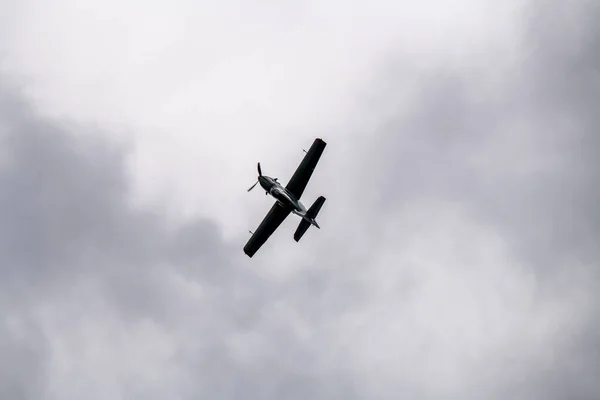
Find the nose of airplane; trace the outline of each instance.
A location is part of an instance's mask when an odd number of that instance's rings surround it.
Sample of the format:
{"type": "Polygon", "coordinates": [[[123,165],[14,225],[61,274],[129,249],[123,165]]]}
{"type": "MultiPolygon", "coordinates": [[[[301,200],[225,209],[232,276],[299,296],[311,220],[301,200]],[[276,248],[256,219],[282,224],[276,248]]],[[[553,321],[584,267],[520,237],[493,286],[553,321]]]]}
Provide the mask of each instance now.
{"type": "Polygon", "coordinates": [[[268,178],[268,177],[263,176],[259,176],[259,181],[261,186],[266,190],[268,190],[270,186],[270,182],[268,178]]]}

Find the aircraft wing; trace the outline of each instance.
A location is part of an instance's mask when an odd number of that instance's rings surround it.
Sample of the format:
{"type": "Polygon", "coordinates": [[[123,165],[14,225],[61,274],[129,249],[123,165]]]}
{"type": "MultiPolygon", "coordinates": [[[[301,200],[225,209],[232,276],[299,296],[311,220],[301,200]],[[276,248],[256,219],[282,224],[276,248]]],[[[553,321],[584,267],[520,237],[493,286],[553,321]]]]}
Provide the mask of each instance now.
{"type": "Polygon", "coordinates": [[[316,138],[311,147],[297,168],[287,185],[286,189],[299,199],[301,196],[323,152],[326,144],[321,138],[316,138]]]}
{"type": "Polygon", "coordinates": [[[291,210],[282,207],[277,201],[272,207],[259,226],[245,245],[244,249],[244,253],[251,257],[253,256],[285,219],[290,214],[291,210]]]}

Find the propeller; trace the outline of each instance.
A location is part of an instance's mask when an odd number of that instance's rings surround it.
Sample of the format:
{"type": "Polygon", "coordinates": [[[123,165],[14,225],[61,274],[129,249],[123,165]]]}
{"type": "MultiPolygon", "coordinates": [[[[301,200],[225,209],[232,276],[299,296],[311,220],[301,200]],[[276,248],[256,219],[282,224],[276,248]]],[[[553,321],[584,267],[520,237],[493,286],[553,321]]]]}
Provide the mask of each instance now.
{"type": "Polygon", "coordinates": [[[256,185],[257,183],[258,185],[258,181],[250,187],[247,191],[248,192],[250,192],[256,185]]]}
{"type": "MultiPolygon", "coordinates": [[[[261,172],[260,161],[257,165],[257,168],[259,176],[262,176],[262,170],[261,172]]],[[[248,189],[247,192],[249,192],[259,183],[258,179],[257,182],[248,189]]]]}

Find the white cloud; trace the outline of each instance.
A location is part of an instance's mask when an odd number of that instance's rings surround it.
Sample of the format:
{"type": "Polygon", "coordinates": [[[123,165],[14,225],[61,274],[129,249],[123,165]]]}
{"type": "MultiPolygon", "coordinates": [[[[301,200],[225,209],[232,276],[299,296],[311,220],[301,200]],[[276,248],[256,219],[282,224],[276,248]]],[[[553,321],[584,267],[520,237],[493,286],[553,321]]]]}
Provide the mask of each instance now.
{"type": "MultiPolygon", "coordinates": [[[[126,130],[136,138],[131,164],[142,200],[149,201],[166,192],[175,214],[201,212],[218,219],[229,235],[257,224],[248,211],[261,212],[267,205],[243,191],[253,182],[255,161],[262,160],[269,172],[287,180],[302,155],[300,149],[318,135],[330,140],[338,150],[352,127],[343,123],[360,100],[360,93],[379,74],[385,62],[398,55],[413,68],[430,68],[450,60],[457,65],[467,65],[490,43],[509,43],[514,32],[514,4],[459,0],[449,3],[429,1],[419,3],[386,1],[341,3],[337,1],[280,4],[227,1],[218,3],[191,1],[160,2],[120,1],[90,2],[63,0],[56,2],[30,1],[13,14],[18,23],[10,33],[8,60],[12,68],[27,79],[29,90],[45,112],[74,119],[121,126],[120,135],[126,130]]],[[[340,158],[348,155],[333,152],[326,157],[340,158]]]]}

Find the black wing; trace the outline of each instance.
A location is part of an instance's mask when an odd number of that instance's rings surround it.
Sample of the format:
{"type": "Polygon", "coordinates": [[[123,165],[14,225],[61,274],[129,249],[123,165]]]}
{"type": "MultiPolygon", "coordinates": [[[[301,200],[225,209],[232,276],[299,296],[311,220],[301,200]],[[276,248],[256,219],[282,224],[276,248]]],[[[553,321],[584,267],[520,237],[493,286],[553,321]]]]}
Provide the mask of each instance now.
{"type": "Polygon", "coordinates": [[[316,138],[311,147],[297,168],[294,174],[285,188],[299,200],[323,152],[326,144],[321,138],[316,138]]]}
{"type": "Polygon", "coordinates": [[[254,255],[291,212],[291,209],[283,208],[277,201],[272,207],[259,226],[245,245],[244,249],[244,253],[251,257],[254,255]]]}

